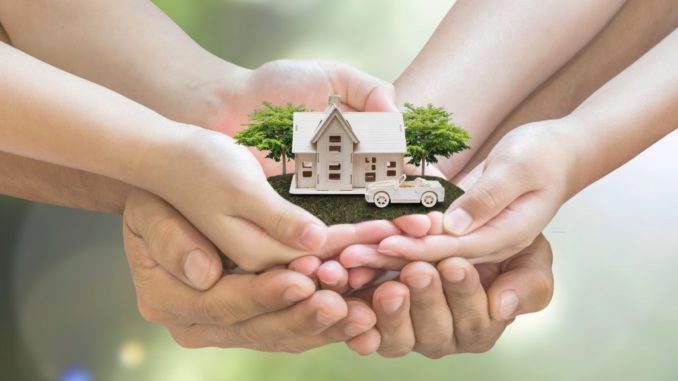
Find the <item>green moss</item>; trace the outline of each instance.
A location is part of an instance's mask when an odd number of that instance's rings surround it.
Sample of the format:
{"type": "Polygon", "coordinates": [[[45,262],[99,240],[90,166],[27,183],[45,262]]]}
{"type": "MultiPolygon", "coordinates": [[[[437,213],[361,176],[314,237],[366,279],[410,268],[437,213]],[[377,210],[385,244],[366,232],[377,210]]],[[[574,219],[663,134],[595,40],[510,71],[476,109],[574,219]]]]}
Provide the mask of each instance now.
{"type": "MultiPolygon", "coordinates": [[[[275,176],[268,179],[273,188],[287,200],[307,210],[329,225],[345,223],[355,223],[368,220],[385,219],[390,220],[400,216],[412,214],[425,214],[432,211],[445,211],[450,204],[463,193],[461,189],[446,181],[440,181],[445,189],[445,201],[437,204],[431,208],[426,208],[420,204],[392,204],[382,210],[372,204],[366,202],[363,195],[291,195],[289,191],[292,175],[284,176],[275,176]]],[[[441,180],[441,178],[424,176],[424,178],[435,180],[441,180]]]]}

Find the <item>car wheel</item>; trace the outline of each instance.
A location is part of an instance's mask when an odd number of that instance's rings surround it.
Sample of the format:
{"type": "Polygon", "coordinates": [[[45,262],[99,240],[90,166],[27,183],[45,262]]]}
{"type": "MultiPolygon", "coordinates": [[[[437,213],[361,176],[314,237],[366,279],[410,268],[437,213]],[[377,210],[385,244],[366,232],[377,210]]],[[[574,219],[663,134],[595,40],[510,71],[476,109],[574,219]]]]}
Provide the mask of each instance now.
{"type": "Polygon", "coordinates": [[[421,196],[421,201],[422,205],[428,208],[429,208],[433,207],[437,202],[437,198],[438,199],[436,194],[432,192],[426,192],[421,196]]]}
{"type": "Polygon", "coordinates": [[[374,202],[376,206],[380,208],[384,208],[389,205],[390,201],[390,198],[388,194],[384,192],[380,192],[374,195],[374,202]]]}

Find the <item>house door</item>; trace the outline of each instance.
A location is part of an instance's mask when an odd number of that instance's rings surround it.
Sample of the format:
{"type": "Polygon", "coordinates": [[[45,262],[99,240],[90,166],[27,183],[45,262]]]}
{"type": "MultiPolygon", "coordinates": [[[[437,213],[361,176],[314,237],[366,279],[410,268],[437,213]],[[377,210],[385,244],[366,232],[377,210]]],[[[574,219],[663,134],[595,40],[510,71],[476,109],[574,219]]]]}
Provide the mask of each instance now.
{"type": "Polygon", "coordinates": [[[350,175],[350,171],[345,168],[346,163],[339,161],[328,161],[325,165],[325,169],[321,175],[321,183],[319,189],[324,190],[331,190],[335,191],[340,190],[351,190],[352,188],[350,175]]]}

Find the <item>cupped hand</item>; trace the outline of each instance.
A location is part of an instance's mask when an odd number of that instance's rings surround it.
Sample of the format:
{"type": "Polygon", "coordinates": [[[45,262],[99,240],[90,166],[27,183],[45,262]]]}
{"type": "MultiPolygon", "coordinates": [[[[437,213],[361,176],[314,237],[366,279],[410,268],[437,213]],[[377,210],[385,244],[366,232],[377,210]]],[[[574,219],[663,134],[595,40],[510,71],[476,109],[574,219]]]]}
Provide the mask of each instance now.
{"type": "Polygon", "coordinates": [[[359,353],[369,353],[376,351],[385,357],[399,357],[414,351],[430,358],[439,358],[451,354],[484,352],[492,348],[506,327],[518,315],[541,310],[549,304],[553,291],[553,278],[551,270],[552,255],[549,243],[540,235],[532,244],[510,259],[501,263],[484,263],[475,267],[463,258],[447,258],[435,266],[425,262],[411,262],[401,269],[399,281],[389,281],[369,290],[363,291],[362,295],[371,305],[377,316],[377,327],[348,342],[349,347],[359,353]]]}
{"type": "MultiPolygon", "coordinates": [[[[365,73],[349,65],[333,61],[303,60],[277,60],[265,64],[254,70],[246,70],[235,78],[229,78],[222,87],[222,101],[208,119],[208,128],[226,133],[232,137],[248,120],[249,114],[255,109],[260,108],[263,101],[269,101],[274,104],[302,104],[307,108],[313,110],[324,110],[327,106],[328,96],[336,94],[341,96],[341,108],[347,110],[381,112],[398,111],[395,102],[395,92],[392,84],[365,73]]],[[[256,152],[267,175],[277,174],[281,173],[280,164],[269,160],[263,160],[264,156],[256,152]]]]}
{"type": "Polygon", "coordinates": [[[146,320],[164,325],[180,345],[191,348],[212,346],[248,348],[269,351],[300,352],[334,342],[356,339],[364,335],[373,336],[374,314],[365,303],[355,300],[346,301],[333,291],[316,291],[313,281],[299,273],[286,270],[274,270],[257,275],[231,274],[224,267],[223,258],[215,247],[173,208],[158,198],[146,192],[136,191],[131,196],[125,209],[123,231],[126,251],[136,291],[139,310],[146,320]]]}
{"type": "Polygon", "coordinates": [[[468,258],[474,263],[493,261],[500,262],[527,247],[540,233],[571,194],[574,182],[574,169],[577,164],[577,143],[568,132],[568,125],[561,120],[553,120],[526,125],[515,130],[505,136],[490,153],[486,161],[476,170],[458,180],[460,185],[471,184],[466,193],[452,203],[443,218],[444,234],[411,237],[399,236],[387,238],[378,245],[378,252],[387,256],[412,261],[418,260],[431,262],[454,256],[468,258]]]}

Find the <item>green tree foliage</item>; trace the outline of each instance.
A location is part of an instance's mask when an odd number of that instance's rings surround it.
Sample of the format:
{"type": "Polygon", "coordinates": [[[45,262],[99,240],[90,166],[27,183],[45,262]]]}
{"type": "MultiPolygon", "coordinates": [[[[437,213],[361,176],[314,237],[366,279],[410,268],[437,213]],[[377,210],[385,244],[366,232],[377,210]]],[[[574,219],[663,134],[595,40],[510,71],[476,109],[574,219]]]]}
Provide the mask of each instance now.
{"type": "Polygon", "coordinates": [[[453,154],[471,148],[468,144],[471,136],[468,132],[452,123],[450,119],[452,114],[440,107],[435,107],[430,104],[420,108],[406,102],[405,106],[406,110],[403,115],[406,128],[405,133],[407,148],[406,156],[410,158],[409,163],[416,165],[421,165],[422,170],[421,175],[425,176],[425,168],[428,163],[437,163],[437,157],[442,156],[448,158],[453,154]]]}
{"type": "Polygon", "coordinates": [[[268,151],[267,158],[273,159],[277,162],[282,160],[283,174],[286,174],[286,163],[289,159],[293,159],[294,155],[291,151],[292,146],[293,126],[293,113],[308,111],[303,105],[294,105],[290,103],[284,106],[275,106],[266,101],[262,103],[264,107],[253,111],[249,118],[251,123],[245,125],[248,127],[234,135],[236,143],[247,146],[254,147],[258,150],[263,151],[268,151]]]}

